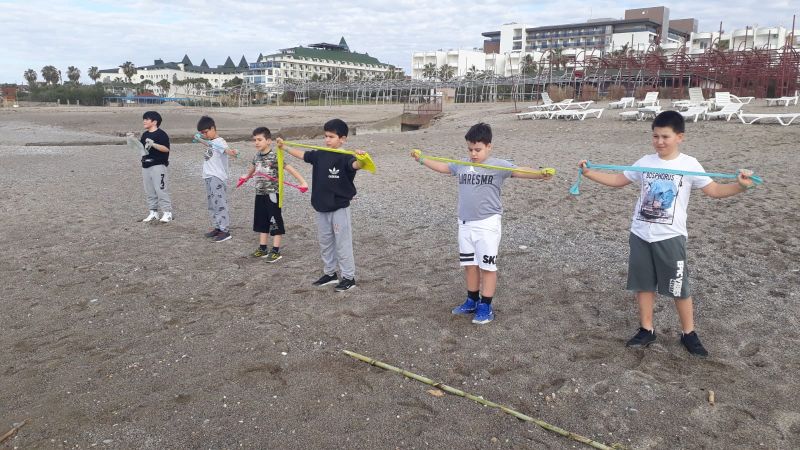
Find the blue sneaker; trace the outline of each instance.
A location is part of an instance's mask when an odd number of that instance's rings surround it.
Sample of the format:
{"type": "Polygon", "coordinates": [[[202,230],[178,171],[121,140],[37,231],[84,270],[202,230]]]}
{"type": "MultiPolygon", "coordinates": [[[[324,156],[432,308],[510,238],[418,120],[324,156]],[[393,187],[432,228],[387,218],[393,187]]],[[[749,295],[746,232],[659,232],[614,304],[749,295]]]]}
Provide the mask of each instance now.
{"type": "Polygon", "coordinates": [[[467,298],[465,302],[461,305],[452,309],[452,314],[458,315],[473,314],[476,310],[478,302],[471,299],[467,298]]]}
{"type": "Polygon", "coordinates": [[[491,304],[483,303],[478,303],[474,316],[471,323],[478,324],[484,324],[489,322],[494,319],[494,314],[492,309],[491,304]]]}

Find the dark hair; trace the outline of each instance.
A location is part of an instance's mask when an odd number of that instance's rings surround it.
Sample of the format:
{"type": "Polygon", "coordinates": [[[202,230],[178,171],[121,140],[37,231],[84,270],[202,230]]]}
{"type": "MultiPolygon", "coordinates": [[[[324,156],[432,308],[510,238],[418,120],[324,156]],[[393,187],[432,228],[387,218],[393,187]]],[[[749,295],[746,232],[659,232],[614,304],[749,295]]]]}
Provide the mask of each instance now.
{"type": "Polygon", "coordinates": [[[216,128],[214,120],[211,117],[207,116],[202,116],[198,122],[197,125],[197,131],[201,131],[212,128],[216,128]]]}
{"type": "Polygon", "coordinates": [[[327,121],[324,125],[323,130],[327,132],[331,132],[335,133],[338,137],[344,137],[348,136],[349,128],[345,122],[340,119],[334,119],[327,121]]]}
{"type": "Polygon", "coordinates": [[[143,120],[147,119],[148,120],[156,121],[157,122],[157,126],[160,127],[162,121],[162,117],[161,116],[158,112],[154,111],[147,111],[143,114],[142,118],[143,120]]]}
{"type": "Polygon", "coordinates": [[[258,135],[262,135],[266,139],[270,139],[272,138],[270,130],[266,127],[259,127],[255,129],[254,129],[252,133],[253,138],[254,137],[258,135]]]}
{"type": "Polygon", "coordinates": [[[683,116],[678,111],[664,111],[656,116],[652,124],[651,129],[668,127],[672,129],[676,133],[685,133],[685,121],[683,116]]]}
{"type": "Polygon", "coordinates": [[[490,125],[482,122],[472,126],[465,135],[465,139],[469,142],[474,143],[480,142],[486,144],[490,144],[492,141],[492,131],[490,125]]]}

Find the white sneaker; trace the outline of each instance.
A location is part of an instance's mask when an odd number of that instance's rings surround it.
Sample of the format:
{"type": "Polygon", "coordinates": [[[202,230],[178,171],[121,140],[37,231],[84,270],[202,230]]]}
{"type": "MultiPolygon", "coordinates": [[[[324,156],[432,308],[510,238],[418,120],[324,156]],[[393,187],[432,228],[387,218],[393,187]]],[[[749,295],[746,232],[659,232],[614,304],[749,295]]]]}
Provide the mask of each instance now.
{"type": "Polygon", "coordinates": [[[160,222],[165,223],[167,223],[173,220],[173,217],[171,212],[164,212],[160,220],[160,222]]]}
{"type": "Polygon", "coordinates": [[[153,210],[150,210],[149,215],[144,219],[141,221],[147,223],[147,222],[151,222],[153,220],[158,219],[158,215],[157,211],[153,210]]]}

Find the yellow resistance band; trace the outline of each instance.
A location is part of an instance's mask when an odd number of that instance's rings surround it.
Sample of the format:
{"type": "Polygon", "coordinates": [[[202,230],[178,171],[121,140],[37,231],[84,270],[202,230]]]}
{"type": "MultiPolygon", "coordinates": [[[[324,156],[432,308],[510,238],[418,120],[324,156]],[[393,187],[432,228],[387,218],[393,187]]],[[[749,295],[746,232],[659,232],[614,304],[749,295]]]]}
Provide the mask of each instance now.
{"type": "Polygon", "coordinates": [[[555,174],[556,170],[552,168],[542,168],[539,170],[533,171],[515,168],[505,167],[478,163],[474,163],[466,161],[424,155],[421,150],[417,149],[412,150],[417,156],[419,158],[448,163],[452,163],[460,165],[471,166],[497,170],[501,170],[529,174],[551,176],[555,174]]]}
{"type": "Polygon", "coordinates": [[[277,159],[278,185],[278,205],[281,209],[283,205],[284,195],[284,161],[283,152],[281,148],[276,148],[277,153],[276,155],[277,159]]]}
{"type": "Polygon", "coordinates": [[[331,152],[351,155],[355,156],[361,165],[362,168],[371,172],[372,173],[376,173],[376,166],[368,153],[358,154],[355,151],[342,149],[337,149],[324,147],[298,143],[290,141],[284,141],[284,144],[294,147],[308,148],[311,149],[331,152]]]}

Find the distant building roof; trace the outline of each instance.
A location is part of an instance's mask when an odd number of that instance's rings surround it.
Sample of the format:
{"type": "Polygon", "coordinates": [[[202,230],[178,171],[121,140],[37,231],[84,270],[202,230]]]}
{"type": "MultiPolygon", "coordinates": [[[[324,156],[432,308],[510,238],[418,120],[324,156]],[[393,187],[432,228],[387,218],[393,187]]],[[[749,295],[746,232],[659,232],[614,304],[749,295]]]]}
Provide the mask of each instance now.
{"type": "Polygon", "coordinates": [[[322,44],[315,44],[311,47],[296,47],[280,50],[282,52],[265,56],[264,58],[273,58],[285,56],[293,56],[299,58],[317,59],[352,63],[357,64],[364,64],[380,66],[389,66],[366,53],[352,52],[339,45],[327,44],[322,44]]]}

